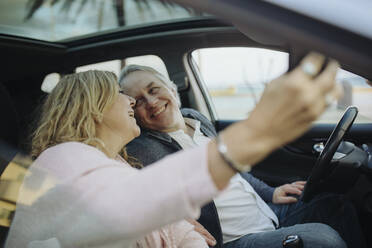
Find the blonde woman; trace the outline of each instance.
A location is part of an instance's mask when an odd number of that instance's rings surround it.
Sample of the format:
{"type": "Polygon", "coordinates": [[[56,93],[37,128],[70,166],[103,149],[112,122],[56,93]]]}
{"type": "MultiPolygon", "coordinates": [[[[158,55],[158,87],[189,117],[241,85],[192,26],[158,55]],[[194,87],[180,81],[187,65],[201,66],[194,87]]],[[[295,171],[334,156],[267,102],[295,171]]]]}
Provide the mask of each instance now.
{"type": "MultiPolygon", "coordinates": [[[[172,155],[142,170],[138,170],[130,166],[119,154],[127,143],[139,135],[139,129],[134,118],[133,106],[136,102],[132,98],[120,93],[115,75],[109,72],[91,71],[73,74],[65,76],[51,93],[44,104],[39,126],[34,135],[32,153],[36,159],[32,165],[20,191],[19,202],[6,244],[7,247],[207,247],[205,242],[183,218],[197,218],[203,204],[207,203],[223,189],[236,172],[246,170],[272,151],[303,133],[311,123],[325,108],[325,95],[335,93],[334,78],[338,63],[331,63],[318,77],[313,78],[299,68],[287,75],[274,81],[264,94],[261,101],[249,119],[233,125],[220,134],[218,141],[212,141],[207,145],[172,155]],[[36,189],[41,188],[37,198],[27,202],[25,199],[30,189],[36,189]],[[48,187],[39,186],[45,181],[51,182],[48,187]],[[306,92],[311,85],[312,93],[306,92]]],[[[310,55],[304,62],[312,65],[316,71],[320,69],[323,57],[319,55],[310,55]]]]}

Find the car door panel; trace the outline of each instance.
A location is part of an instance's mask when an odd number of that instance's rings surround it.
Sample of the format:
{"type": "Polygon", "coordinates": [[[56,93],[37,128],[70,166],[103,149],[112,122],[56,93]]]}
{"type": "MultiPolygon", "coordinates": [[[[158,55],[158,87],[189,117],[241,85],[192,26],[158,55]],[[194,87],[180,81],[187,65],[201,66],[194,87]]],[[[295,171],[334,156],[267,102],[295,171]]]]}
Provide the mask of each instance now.
{"type": "MultiPolygon", "coordinates": [[[[316,161],[318,154],[314,151],[313,146],[317,143],[323,142],[325,144],[335,125],[333,124],[315,124],[312,128],[301,137],[293,142],[276,150],[265,159],[256,165],[252,170],[252,174],[269,184],[269,185],[276,186],[286,183],[298,180],[306,180],[312,169],[316,161]]],[[[354,124],[346,138],[347,140],[352,142],[357,145],[372,143],[372,124],[354,124]]],[[[215,124],[217,131],[221,131],[235,121],[229,120],[217,120],[215,124]]]]}

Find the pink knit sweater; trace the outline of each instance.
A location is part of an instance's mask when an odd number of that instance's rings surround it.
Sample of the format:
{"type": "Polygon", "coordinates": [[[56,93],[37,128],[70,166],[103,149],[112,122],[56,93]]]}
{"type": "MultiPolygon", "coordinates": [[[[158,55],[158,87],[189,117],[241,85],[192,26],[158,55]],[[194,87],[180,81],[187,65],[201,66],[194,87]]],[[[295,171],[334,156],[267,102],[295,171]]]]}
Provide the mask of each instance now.
{"type": "Polygon", "coordinates": [[[212,199],[218,192],[209,174],[207,166],[206,146],[175,154],[141,170],[137,170],[122,162],[108,158],[104,153],[93,147],[77,142],[67,142],[50,148],[42,153],[29,169],[29,175],[25,180],[21,188],[17,210],[7,240],[6,247],[144,247],[208,247],[200,235],[193,230],[193,226],[181,219],[187,218],[197,218],[200,213],[200,207],[212,199]]]}

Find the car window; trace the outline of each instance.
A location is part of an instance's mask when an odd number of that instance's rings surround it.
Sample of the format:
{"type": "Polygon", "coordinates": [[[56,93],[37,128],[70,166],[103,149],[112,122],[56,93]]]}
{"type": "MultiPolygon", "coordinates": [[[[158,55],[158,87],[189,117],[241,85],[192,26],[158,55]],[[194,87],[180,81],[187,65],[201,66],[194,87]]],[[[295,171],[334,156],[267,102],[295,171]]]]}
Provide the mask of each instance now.
{"type": "Polygon", "coordinates": [[[113,72],[118,76],[120,72],[122,62],[120,61],[122,60],[112,60],[110,61],[106,61],[98,63],[91,64],[80,66],[75,69],[75,72],[81,72],[91,70],[102,70],[109,71],[113,72]]]}
{"type": "Polygon", "coordinates": [[[336,122],[340,118],[344,111],[348,106],[355,106],[359,109],[359,113],[356,119],[357,123],[372,123],[372,87],[368,84],[366,79],[353,73],[347,71],[339,68],[336,78],[337,83],[341,84],[344,93],[342,98],[332,104],[323,115],[318,122],[328,123],[332,123],[336,122]]]}
{"type": "Polygon", "coordinates": [[[140,25],[147,26],[182,21],[208,15],[194,11],[188,8],[184,8],[176,4],[170,4],[165,1],[148,0],[144,1],[133,0],[119,1],[93,0],[95,1],[69,1],[29,0],[4,0],[0,2],[0,32],[5,34],[26,37],[48,41],[63,41],[67,39],[72,39],[79,38],[83,36],[106,32],[134,29],[140,25]]]}
{"type": "MultiPolygon", "coordinates": [[[[214,109],[215,119],[226,120],[237,120],[247,118],[259,100],[266,84],[288,70],[288,53],[264,48],[240,47],[225,47],[223,48],[206,48],[193,51],[191,55],[202,83],[206,92],[208,104],[214,109]]],[[[359,107],[359,115],[356,121],[360,123],[368,123],[372,122],[372,109],[369,107],[372,103],[372,88],[367,84],[365,79],[353,73],[340,69],[337,75],[337,82],[343,86],[345,96],[331,104],[325,112],[317,122],[320,123],[337,123],[344,111],[347,107],[353,105],[359,107]]]]}
{"type": "Polygon", "coordinates": [[[267,83],[288,70],[288,53],[266,49],[258,48],[230,47],[228,48],[211,48],[195,50],[192,54],[192,57],[196,63],[200,74],[204,82],[213,106],[217,115],[217,119],[242,119],[247,117],[258,101],[267,83]]]}
{"type": "Polygon", "coordinates": [[[142,56],[128,57],[124,59],[120,60],[114,60],[93,64],[82,66],[76,68],[76,72],[78,72],[90,70],[103,70],[110,71],[114,72],[117,76],[119,76],[121,71],[124,66],[132,64],[135,64],[152,67],[164,75],[169,78],[169,76],[165,65],[163,61],[159,56],[153,55],[144,55],[142,56]]]}

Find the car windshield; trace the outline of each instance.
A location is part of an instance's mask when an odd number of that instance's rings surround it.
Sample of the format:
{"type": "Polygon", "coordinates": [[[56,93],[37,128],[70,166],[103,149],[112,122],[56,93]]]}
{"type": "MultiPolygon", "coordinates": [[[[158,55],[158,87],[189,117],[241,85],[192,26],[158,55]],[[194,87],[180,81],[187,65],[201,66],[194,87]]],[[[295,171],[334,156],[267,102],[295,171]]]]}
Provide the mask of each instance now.
{"type": "Polygon", "coordinates": [[[60,1],[36,0],[2,0],[0,3],[0,33],[2,34],[18,36],[53,42],[75,39],[78,37],[90,35],[99,33],[130,29],[140,26],[146,26],[163,23],[180,21],[193,18],[204,15],[183,7],[163,1],[145,0],[123,0],[115,1],[97,0],[93,1],[79,0],[60,1]]]}

